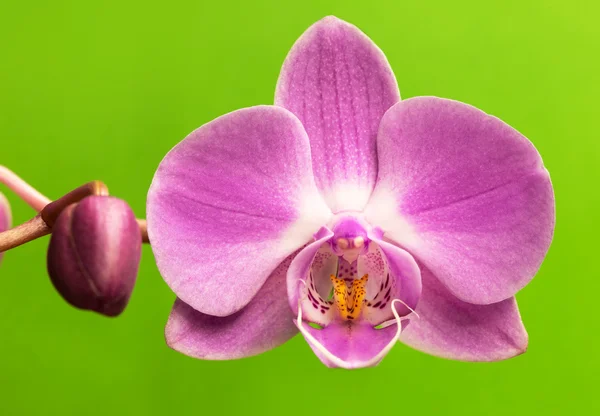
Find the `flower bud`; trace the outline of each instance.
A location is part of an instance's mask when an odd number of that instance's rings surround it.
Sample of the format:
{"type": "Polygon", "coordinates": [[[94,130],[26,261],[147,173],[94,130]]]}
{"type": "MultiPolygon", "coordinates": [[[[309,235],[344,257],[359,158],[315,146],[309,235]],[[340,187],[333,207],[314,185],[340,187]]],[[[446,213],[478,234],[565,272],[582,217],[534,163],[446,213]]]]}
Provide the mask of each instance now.
{"type": "MultiPolygon", "coordinates": [[[[11,213],[10,206],[7,200],[4,195],[0,192],[0,232],[6,231],[10,228],[11,222],[11,213]]],[[[0,260],[2,259],[3,253],[0,253],[0,260]]]]}
{"type": "Polygon", "coordinates": [[[59,216],[54,226],[48,250],[47,265],[48,271],[53,284],[66,301],[78,308],[92,310],[108,316],[117,316],[123,311],[127,304],[135,283],[141,254],[141,236],[135,216],[128,204],[120,199],[107,196],[88,196],[77,204],[70,205],[59,216]]]}

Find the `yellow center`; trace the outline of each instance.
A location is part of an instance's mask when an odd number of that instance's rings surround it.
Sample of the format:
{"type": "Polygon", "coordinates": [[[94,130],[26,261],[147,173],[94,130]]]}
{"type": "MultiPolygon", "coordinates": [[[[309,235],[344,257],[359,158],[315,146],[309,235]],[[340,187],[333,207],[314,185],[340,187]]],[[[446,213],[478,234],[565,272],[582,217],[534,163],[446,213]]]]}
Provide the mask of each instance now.
{"type": "Polygon", "coordinates": [[[346,284],[344,280],[333,275],[329,276],[333,284],[334,293],[333,294],[334,300],[341,317],[345,320],[353,320],[360,316],[366,294],[366,290],[365,287],[368,280],[368,274],[365,274],[362,278],[353,280],[351,285],[346,284]]]}

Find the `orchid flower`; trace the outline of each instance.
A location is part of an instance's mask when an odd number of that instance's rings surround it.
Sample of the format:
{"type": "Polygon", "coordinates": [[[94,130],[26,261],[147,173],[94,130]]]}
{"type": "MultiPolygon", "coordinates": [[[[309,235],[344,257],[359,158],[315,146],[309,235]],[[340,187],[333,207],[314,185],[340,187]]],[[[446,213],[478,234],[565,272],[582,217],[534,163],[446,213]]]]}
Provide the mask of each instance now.
{"type": "Polygon", "coordinates": [[[537,272],[549,247],[555,220],[554,197],[549,175],[532,143],[507,124],[467,104],[434,97],[418,97],[400,101],[396,79],[382,51],[359,29],[334,17],[327,17],[310,27],[293,46],[283,65],[276,88],[275,106],[258,106],[234,111],[201,126],[173,148],[160,163],[149,190],[147,208],[149,237],[161,275],[178,297],[165,328],[168,346],[190,356],[205,359],[233,359],[258,354],[278,346],[300,332],[321,361],[331,367],[356,368],[376,365],[397,341],[430,354],[458,360],[489,361],[505,359],[525,352],[528,340],[514,296],[537,272]]]}

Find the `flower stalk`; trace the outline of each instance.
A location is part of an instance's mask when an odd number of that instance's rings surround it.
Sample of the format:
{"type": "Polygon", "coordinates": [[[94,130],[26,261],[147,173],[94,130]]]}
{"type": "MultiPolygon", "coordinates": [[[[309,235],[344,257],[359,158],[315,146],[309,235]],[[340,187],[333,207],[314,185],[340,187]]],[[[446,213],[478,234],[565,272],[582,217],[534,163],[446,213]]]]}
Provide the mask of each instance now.
{"type": "Polygon", "coordinates": [[[28,221],[4,232],[0,233],[0,253],[11,249],[49,234],[53,231],[51,229],[38,213],[35,217],[28,221]]]}
{"type": "Polygon", "coordinates": [[[22,199],[26,203],[36,211],[39,212],[52,201],[26,182],[16,174],[4,166],[0,165],[0,183],[4,184],[22,199]]]}
{"type": "MultiPolygon", "coordinates": [[[[16,174],[4,166],[0,166],[0,183],[5,185],[38,213],[35,217],[28,221],[4,232],[0,233],[0,253],[4,252],[41,237],[50,234],[56,221],[65,208],[72,204],[77,203],[89,196],[109,196],[108,187],[102,181],[91,181],[69,192],[57,200],[53,201],[46,197],[16,174]]],[[[149,243],[145,219],[136,219],[141,233],[142,242],[149,243]]]]}

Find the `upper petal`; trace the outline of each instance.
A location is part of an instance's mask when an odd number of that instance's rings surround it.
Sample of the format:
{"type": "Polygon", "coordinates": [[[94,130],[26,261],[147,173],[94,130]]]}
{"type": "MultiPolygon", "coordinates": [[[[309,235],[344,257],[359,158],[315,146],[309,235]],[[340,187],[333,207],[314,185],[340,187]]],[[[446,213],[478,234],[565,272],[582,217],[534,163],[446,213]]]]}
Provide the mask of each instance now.
{"type": "Polygon", "coordinates": [[[308,138],[299,120],[285,109],[269,106],[259,106],[236,111],[223,116],[197,129],[168,153],[160,164],[148,193],[147,211],[149,236],[157,263],[162,276],[179,298],[197,310],[210,315],[225,316],[237,311],[251,300],[277,265],[290,254],[308,241],[321,225],[327,222],[330,212],[317,191],[312,173],[308,138]]]}
{"type": "Polygon", "coordinates": [[[385,229],[386,237],[395,241],[424,263],[454,295],[467,302],[483,304],[499,302],[510,297],[529,282],[540,266],[551,242],[555,220],[554,199],[550,178],[535,147],[521,134],[498,119],[464,103],[432,97],[418,97],[396,104],[383,118],[378,138],[379,174],[377,186],[366,210],[368,221],[385,229]]]}
{"type": "MultiPolygon", "coordinates": [[[[11,213],[10,206],[7,200],[4,195],[0,192],[0,232],[6,231],[10,228],[11,224],[11,213]]],[[[2,259],[3,253],[0,253],[0,260],[2,259]]]]}
{"type": "Polygon", "coordinates": [[[302,122],[310,139],[313,158],[313,167],[317,184],[333,212],[363,209],[375,184],[377,173],[377,161],[376,138],[378,126],[385,111],[400,99],[398,88],[394,75],[383,53],[367,36],[354,26],[330,15],[312,25],[296,42],[290,51],[283,65],[276,89],[275,104],[286,108],[294,113],[302,122]]]}
{"type": "Polygon", "coordinates": [[[423,280],[423,292],[416,310],[420,318],[411,318],[410,323],[400,336],[400,341],[418,350],[434,355],[446,358],[467,361],[495,361],[510,358],[523,352],[527,349],[528,338],[519,313],[516,300],[512,297],[498,303],[487,305],[474,305],[463,302],[451,294],[428,270],[423,268],[421,272],[423,280]]]}
{"type": "Polygon", "coordinates": [[[172,348],[187,355],[197,358],[217,360],[241,358],[258,354],[269,350],[285,342],[298,332],[293,322],[294,316],[288,304],[285,281],[287,270],[293,256],[289,256],[274,271],[256,295],[246,307],[234,314],[224,317],[210,316],[197,311],[179,299],[175,303],[165,330],[167,344],[172,348]]]}

